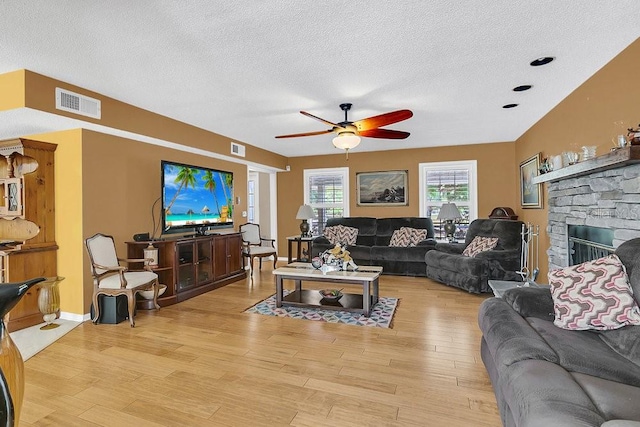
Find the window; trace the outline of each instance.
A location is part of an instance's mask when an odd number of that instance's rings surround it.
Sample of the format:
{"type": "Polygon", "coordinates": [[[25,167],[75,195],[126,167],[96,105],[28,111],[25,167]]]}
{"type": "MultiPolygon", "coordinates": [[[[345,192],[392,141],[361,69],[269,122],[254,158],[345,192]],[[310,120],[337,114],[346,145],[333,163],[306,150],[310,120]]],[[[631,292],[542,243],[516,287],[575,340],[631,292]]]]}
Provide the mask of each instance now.
{"type": "Polygon", "coordinates": [[[310,221],[311,231],[312,235],[322,235],[324,226],[329,218],[348,216],[349,202],[348,186],[349,176],[349,168],[328,168],[326,169],[308,169],[304,170],[304,202],[313,208],[316,217],[310,221]]]}
{"type": "Polygon", "coordinates": [[[255,183],[256,185],[255,177],[250,174],[250,178],[248,181],[248,204],[247,208],[248,214],[248,222],[252,223],[256,223],[256,212],[255,208],[256,204],[255,183]]]}
{"type": "Polygon", "coordinates": [[[459,221],[455,236],[458,239],[464,239],[469,223],[477,218],[477,161],[467,161],[423,163],[419,164],[420,184],[420,215],[424,217],[430,217],[434,224],[436,238],[444,238],[445,234],[442,228],[442,223],[437,218],[442,204],[450,202],[455,203],[463,218],[459,221]]]}

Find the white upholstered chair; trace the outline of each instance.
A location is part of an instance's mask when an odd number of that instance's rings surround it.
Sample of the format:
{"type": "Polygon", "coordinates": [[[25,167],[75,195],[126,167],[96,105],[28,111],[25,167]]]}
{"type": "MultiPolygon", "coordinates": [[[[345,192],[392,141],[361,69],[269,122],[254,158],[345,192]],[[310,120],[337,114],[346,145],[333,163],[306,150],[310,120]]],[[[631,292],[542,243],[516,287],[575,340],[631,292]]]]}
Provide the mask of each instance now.
{"type": "Polygon", "coordinates": [[[260,228],[258,224],[247,223],[240,226],[240,232],[242,233],[243,247],[243,258],[249,258],[250,273],[253,274],[253,262],[254,258],[258,257],[260,261],[260,270],[262,265],[262,258],[266,257],[273,256],[274,262],[273,260],[274,269],[276,268],[277,254],[274,244],[275,240],[262,237],[260,233],[260,228]]]}
{"type": "Polygon", "coordinates": [[[120,262],[133,263],[131,262],[144,263],[145,259],[121,259],[117,257],[113,237],[99,233],[85,240],[85,245],[89,255],[94,283],[93,301],[94,313],[93,323],[98,323],[100,316],[100,310],[98,299],[99,295],[113,296],[126,295],[128,300],[128,313],[131,327],[135,327],[134,316],[136,294],[140,291],[153,289],[153,303],[157,310],[161,307],[157,304],[158,288],[158,276],[147,267],[144,271],[129,271],[127,267],[120,266],[120,262]]]}

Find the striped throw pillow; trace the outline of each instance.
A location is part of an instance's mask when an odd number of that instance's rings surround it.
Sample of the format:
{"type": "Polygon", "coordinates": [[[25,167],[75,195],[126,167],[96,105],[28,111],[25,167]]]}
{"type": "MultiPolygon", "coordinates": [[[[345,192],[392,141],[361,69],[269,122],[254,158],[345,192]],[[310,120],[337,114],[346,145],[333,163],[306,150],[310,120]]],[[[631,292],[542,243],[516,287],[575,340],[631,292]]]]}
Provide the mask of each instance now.
{"type": "Polygon", "coordinates": [[[390,247],[405,247],[410,246],[411,240],[411,235],[410,228],[402,227],[398,230],[394,230],[391,238],[389,244],[390,247]]]}
{"type": "Polygon", "coordinates": [[[410,246],[415,246],[419,243],[426,239],[427,239],[428,231],[427,229],[419,229],[409,228],[409,229],[411,233],[411,239],[410,246]]]}
{"type": "Polygon", "coordinates": [[[353,227],[349,227],[341,225],[337,225],[324,228],[323,235],[334,245],[339,243],[343,245],[355,245],[356,243],[358,233],[358,229],[353,227]]]}
{"type": "Polygon", "coordinates": [[[496,247],[498,241],[498,237],[487,237],[475,236],[473,240],[469,244],[463,251],[463,256],[474,257],[480,253],[485,251],[490,250],[496,247]]]}

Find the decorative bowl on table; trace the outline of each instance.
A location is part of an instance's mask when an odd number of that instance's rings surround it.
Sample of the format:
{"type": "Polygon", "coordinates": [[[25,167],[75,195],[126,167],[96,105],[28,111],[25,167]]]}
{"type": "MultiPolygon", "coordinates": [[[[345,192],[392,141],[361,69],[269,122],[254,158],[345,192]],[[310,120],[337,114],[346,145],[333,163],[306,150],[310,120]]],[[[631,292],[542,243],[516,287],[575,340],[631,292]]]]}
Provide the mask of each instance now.
{"type": "Polygon", "coordinates": [[[331,301],[336,301],[340,299],[343,295],[341,291],[342,290],[334,289],[322,289],[324,290],[319,290],[319,292],[323,299],[325,299],[331,301]]]}

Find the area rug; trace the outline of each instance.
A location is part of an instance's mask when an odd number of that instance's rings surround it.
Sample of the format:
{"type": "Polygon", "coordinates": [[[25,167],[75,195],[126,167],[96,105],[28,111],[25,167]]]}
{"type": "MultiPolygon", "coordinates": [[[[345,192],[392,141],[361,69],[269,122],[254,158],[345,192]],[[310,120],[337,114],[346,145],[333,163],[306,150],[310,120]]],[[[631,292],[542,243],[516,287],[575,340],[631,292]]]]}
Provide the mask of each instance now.
{"type": "Polygon", "coordinates": [[[24,361],[41,351],[50,345],[80,324],[80,322],[62,319],[56,319],[55,323],[60,325],[57,329],[41,330],[40,328],[44,323],[10,333],[12,339],[19,350],[24,361]]]}
{"type": "MultiPolygon", "coordinates": [[[[378,302],[374,305],[370,318],[359,313],[344,311],[327,310],[316,308],[308,308],[285,306],[277,308],[275,294],[244,311],[244,313],[255,313],[265,315],[326,322],[331,323],[338,323],[361,326],[367,326],[385,328],[391,328],[394,314],[399,302],[399,298],[380,297],[378,302]]],[[[285,295],[289,293],[286,289],[285,295]]]]}

